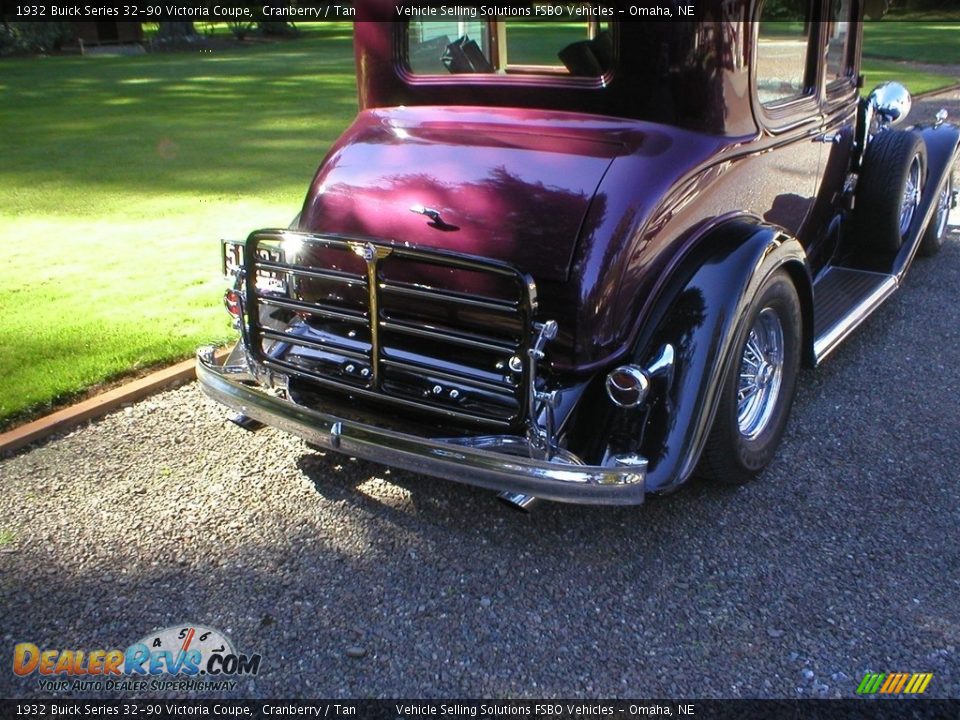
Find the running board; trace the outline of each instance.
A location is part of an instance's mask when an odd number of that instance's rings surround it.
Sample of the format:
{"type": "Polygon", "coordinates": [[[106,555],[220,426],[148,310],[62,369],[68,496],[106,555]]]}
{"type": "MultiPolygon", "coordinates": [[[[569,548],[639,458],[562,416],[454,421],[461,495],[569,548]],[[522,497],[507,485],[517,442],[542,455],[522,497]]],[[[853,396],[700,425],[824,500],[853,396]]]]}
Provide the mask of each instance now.
{"type": "Polygon", "coordinates": [[[895,275],[838,267],[829,267],[820,276],[814,285],[814,307],[815,329],[814,352],[816,363],[820,364],[837,346],[897,289],[898,283],[895,275]]]}

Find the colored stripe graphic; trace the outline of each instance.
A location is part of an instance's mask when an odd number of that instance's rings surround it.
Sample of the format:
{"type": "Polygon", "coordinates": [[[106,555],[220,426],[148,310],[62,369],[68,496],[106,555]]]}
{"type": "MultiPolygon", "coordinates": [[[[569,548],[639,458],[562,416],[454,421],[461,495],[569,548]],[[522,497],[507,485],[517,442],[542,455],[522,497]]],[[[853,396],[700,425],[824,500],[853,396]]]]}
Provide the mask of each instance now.
{"type": "Polygon", "coordinates": [[[931,673],[914,673],[911,678],[904,691],[906,694],[922,694],[931,681],[933,674],[931,673]]]}
{"type": "Polygon", "coordinates": [[[856,691],[859,694],[872,694],[878,691],[882,682],[887,675],[883,673],[867,673],[864,677],[856,691]]]}
{"type": "Polygon", "coordinates": [[[894,689],[901,678],[902,673],[890,673],[880,689],[880,694],[888,694],[894,692],[894,689]]]}
{"type": "Polygon", "coordinates": [[[890,676],[880,689],[880,692],[892,695],[899,693],[910,678],[910,673],[890,673],[890,676]]]}
{"type": "Polygon", "coordinates": [[[866,673],[856,690],[856,694],[923,694],[933,677],[933,673],[866,673]]]}

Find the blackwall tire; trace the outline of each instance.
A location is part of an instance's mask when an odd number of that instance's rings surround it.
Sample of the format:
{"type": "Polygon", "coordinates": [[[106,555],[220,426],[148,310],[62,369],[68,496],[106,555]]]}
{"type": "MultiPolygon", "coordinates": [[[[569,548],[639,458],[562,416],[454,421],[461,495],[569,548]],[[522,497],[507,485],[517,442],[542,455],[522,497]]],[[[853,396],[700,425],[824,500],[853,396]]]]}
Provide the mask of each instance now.
{"type": "Polygon", "coordinates": [[[909,132],[885,129],[870,142],[857,184],[854,217],[854,227],[860,246],[868,250],[882,254],[894,253],[899,250],[913,222],[922,192],[926,171],[926,147],[921,137],[909,132]]]}
{"type": "Polygon", "coordinates": [[[793,282],[785,271],[779,270],[767,279],[754,298],[737,332],[715,419],[699,468],[700,474],[726,484],[743,484],[753,479],[767,467],[773,458],[785,430],[793,400],[801,358],[802,318],[800,302],[793,282]]]}

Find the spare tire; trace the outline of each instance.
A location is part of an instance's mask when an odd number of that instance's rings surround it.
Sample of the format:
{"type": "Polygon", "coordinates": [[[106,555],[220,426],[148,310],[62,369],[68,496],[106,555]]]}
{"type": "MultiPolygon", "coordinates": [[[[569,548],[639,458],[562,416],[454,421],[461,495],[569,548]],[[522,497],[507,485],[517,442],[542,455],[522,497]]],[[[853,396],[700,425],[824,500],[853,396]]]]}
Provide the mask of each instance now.
{"type": "Polygon", "coordinates": [[[854,227],[860,246],[881,253],[894,253],[899,250],[913,223],[922,193],[926,170],[926,149],[922,138],[910,132],[887,129],[879,133],[869,144],[857,184],[854,217],[854,227]]]}

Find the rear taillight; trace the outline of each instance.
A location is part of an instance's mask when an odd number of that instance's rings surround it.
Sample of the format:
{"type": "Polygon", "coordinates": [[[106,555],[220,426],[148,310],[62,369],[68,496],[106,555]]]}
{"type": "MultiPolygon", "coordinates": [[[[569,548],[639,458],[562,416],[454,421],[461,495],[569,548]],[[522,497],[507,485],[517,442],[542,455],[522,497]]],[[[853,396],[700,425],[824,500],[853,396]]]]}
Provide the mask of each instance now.
{"type": "Polygon", "coordinates": [[[224,296],[224,303],[228,313],[236,319],[240,318],[242,314],[242,305],[241,296],[239,292],[233,289],[228,289],[224,296]]]}

